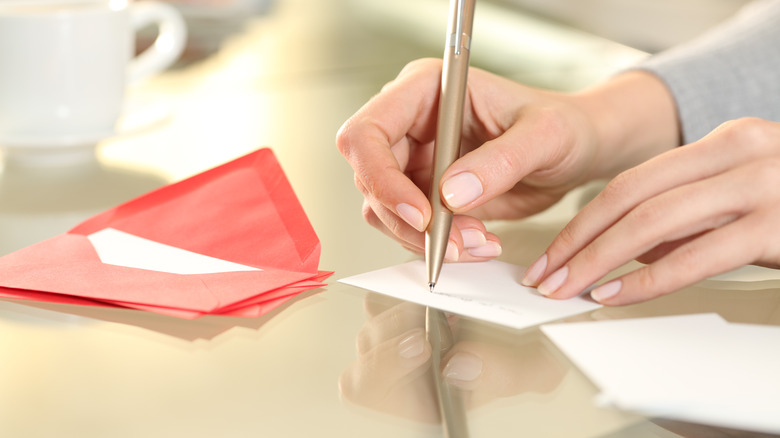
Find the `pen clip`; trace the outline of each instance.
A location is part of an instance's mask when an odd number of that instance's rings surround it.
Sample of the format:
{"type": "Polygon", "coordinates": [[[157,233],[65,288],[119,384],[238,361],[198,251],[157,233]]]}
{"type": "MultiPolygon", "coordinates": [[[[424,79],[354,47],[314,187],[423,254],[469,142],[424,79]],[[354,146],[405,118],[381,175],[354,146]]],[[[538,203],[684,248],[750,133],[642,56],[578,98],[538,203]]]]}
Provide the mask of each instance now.
{"type": "Polygon", "coordinates": [[[456,8],[455,13],[456,13],[454,33],[450,34],[448,42],[449,46],[454,46],[456,56],[461,54],[461,48],[468,50],[470,49],[470,36],[464,33],[465,23],[464,24],[465,16],[465,7],[466,0],[452,0],[456,2],[456,8]]]}

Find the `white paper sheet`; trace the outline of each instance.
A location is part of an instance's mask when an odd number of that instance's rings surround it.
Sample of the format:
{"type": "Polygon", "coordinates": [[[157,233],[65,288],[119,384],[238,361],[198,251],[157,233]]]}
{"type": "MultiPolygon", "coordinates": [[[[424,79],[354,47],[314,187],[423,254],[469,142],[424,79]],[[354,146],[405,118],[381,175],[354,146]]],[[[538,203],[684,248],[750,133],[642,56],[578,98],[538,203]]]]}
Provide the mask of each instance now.
{"type": "Polygon", "coordinates": [[[107,228],[86,236],[97,252],[101,261],[106,264],[178,274],[201,274],[242,271],[257,271],[261,269],[248,266],[200,254],[139,237],[113,228],[107,228]]]}
{"type": "Polygon", "coordinates": [[[641,412],[647,415],[733,428],[780,434],[780,327],[728,323],[714,313],[624,320],[543,325],[541,329],[602,391],[598,401],[623,409],[641,412]]]}
{"type": "Polygon", "coordinates": [[[408,301],[462,315],[520,329],[589,311],[602,306],[588,298],[576,297],[569,300],[554,300],[542,296],[535,289],[522,286],[520,280],[525,268],[495,260],[477,263],[449,263],[444,265],[434,292],[430,292],[426,279],[425,263],[421,260],[411,262],[342,279],[341,282],[408,301]]]}

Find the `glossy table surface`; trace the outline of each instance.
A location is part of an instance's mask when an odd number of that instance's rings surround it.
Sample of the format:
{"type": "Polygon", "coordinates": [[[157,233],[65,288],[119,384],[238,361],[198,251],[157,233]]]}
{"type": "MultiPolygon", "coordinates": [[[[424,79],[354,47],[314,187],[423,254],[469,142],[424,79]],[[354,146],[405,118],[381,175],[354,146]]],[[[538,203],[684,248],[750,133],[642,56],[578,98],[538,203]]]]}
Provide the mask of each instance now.
{"type": "MultiPolygon", "coordinates": [[[[336,271],[327,288],[306,294],[268,316],[252,319],[209,317],[188,321],[136,311],[0,301],[0,435],[11,437],[155,437],[442,436],[428,374],[356,349],[358,341],[391,339],[422,323],[422,311],[336,282],[340,278],[407,261],[413,256],[361,220],[362,198],[354,186],[352,171],[337,151],[334,140],[337,128],[408,61],[423,56],[438,56],[447,2],[432,0],[381,2],[373,0],[290,0],[280,2],[266,15],[249,18],[224,40],[219,51],[132,88],[122,134],[99,143],[94,161],[88,153],[65,151],[31,159],[27,153],[4,151],[0,187],[0,253],[6,253],[64,231],[85,218],[166,183],[177,181],[266,145],[273,148],[322,242],[321,269],[336,271]]],[[[457,341],[477,343],[489,352],[504,385],[474,389],[467,399],[470,436],[601,437],[750,436],[738,432],[656,420],[594,405],[597,389],[533,327],[520,332],[462,318],[458,323],[457,341]]],[[[514,28],[537,33],[547,48],[515,47],[511,57],[486,29],[483,48],[475,44],[475,64],[533,84],[569,90],[590,83],[641,56],[637,51],[516,13],[503,14],[484,3],[482,29],[514,28]]],[[[763,270],[744,270],[645,304],[599,310],[572,319],[593,320],[715,311],[730,321],[780,324],[780,290],[771,276],[752,283],[763,270]]],[[[526,266],[540,254],[577,208],[599,188],[595,185],[574,192],[550,212],[519,222],[490,224],[504,241],[504,261],[526,266]]]]}

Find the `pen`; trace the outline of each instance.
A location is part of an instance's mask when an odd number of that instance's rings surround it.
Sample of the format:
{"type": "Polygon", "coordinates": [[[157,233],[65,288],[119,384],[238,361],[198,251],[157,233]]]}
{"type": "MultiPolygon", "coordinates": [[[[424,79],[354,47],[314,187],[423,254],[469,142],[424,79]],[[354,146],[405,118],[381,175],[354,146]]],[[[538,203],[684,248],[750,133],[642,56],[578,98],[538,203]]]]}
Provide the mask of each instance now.
{"type": "Polygon", "coordinates": [[[432,293],[438,280],[447,246],[452,222],[452,213],[444,204],[441,198],[439,186],[443,174],[459,155],[468,69],[475,0],[450,0],[449,21],[443,63],[436,133],[434,147],[434,166],[429,194],[432,210],[432,218],[425,232],[425,256],[429,287],[432,293]]]}
{"type": "Polygon", "coordinates": [[[426,337],[432,348],[431,361],[431,371],[436,393],[438,405],[444,436],[448,438],[467,438],[469,434],[468,425],[466,419],[466,412],[461,393],[443,380],[440,373],[441,359],[454,344],[453,335],[444,313],[434,308],[426,307],[426,317],[425,321],[426,337]]]}

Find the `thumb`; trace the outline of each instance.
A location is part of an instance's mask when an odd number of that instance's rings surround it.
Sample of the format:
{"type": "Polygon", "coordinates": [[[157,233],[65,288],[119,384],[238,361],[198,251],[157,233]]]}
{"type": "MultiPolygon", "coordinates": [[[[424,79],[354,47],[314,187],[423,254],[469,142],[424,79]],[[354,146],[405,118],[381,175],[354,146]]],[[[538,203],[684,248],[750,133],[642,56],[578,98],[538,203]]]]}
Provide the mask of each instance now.
{"type": "Polygon", "coordinates": [[[500,136],[487,142],[460,158],[444,173],[440,187],[442,196],[449,208],[456,212],[465,212],[481,205],[508,191],[525,178],[534,178],[527,183],[541,187],[549,187],[567,183],[555,169],[570,160],[565,159],[569,152],[573,137],[563,114],[560,110],[553,108],[538,108],[527,112],[518,117],[522,122],[516,122],[500,136]]]}

